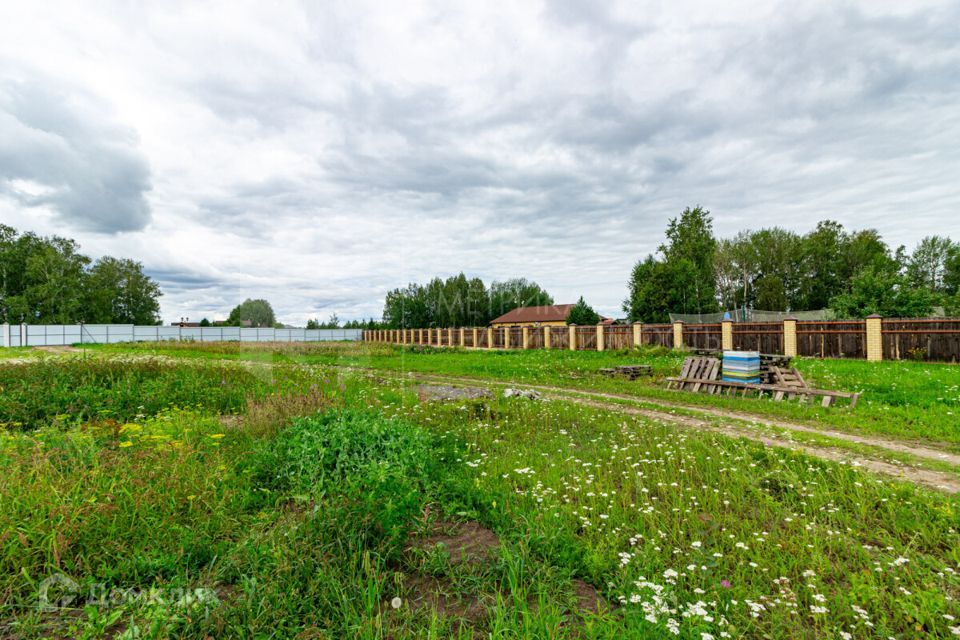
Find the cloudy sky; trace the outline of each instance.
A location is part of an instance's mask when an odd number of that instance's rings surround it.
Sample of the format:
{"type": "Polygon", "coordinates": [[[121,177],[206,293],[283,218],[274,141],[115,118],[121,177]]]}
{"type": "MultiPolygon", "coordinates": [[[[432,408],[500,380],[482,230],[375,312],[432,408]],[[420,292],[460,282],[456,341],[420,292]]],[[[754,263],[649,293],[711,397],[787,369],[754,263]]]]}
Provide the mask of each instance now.
{"type": "Polygon", "coordinates": [[[379,316],[387,289],[461,271],[489,280],[521,275],[536,280],[563,303],[583,295],[603,313],[618,314],[631,265],[659,244],[666,222],[690,204],[711,209],[719,235],[775,224],[803,232],[824,217],[879,230],[892,245],[911,245],[928,233],[960,234],[960,2],[950,1],[698,2],[411,2],[36,3],[2,0],[0,12],[0,221],[24,230],[75,237],[89,254],[137,258],[162,285],[164,319],[222,317],[244,297],[267,297],[288,324],[336,312],[342,318],[379,316]]]}

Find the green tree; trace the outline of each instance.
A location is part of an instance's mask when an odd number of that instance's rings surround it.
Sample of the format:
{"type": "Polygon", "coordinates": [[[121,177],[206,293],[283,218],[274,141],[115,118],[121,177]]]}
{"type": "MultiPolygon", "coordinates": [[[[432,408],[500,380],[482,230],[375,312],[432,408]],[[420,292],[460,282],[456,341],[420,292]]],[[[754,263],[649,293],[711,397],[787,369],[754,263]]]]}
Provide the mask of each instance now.
{"type": "Polygon", "coordinates": [[[929,315],[932,310],[934,299],[929,289],[912,287],[907,277],[893,269],[868,266],[860,271],[858,275],[851,280],[848,290],[832,299],[829,306],[838,318],[864,318],[874,313],[886,317],[923,317],[929,315]]]}
{"type": "Polygon", "coordinates": [[[273,327],[276,323],[276,318],[273,309],[269,302],[263,299],[246,299],[245,301],[233,309],[228,318],[227,323],[234,326],[239,326],[248,321],[252,327],[273,327]]]}
{"type": "MultiPolygon", "coordinates": [[[[712,219],[708,211],[698,206],[685,209],[679,218],[670,219],[666,232],[666,242],[658,248],[663,257],[660,262],[651,254],[635,265],[628,283],[628,295],[622,306],[632,321],[667,322],[671,313],[707,313],[717,310],[717,273],[715,263],[717,244],[712,231],[712,219]]],[[[733,262],[724,262],[724,277],[729,277],[733,262]]],[[[726,254],[725,259],[732,259],[731,254],[726,254]]]]}
{"type": "Polygon", "coordinates": [[[159,298],[162,294],[157,284],[144,274],[142,264],[132,260],[104,257],[97,261],[89,271],[85,282],[84,303],[84,313],[88,322],[150,325],[159,323],[159,298]]]}
{"type": "Polygon", "coordinates": [[[634,266],[628,285],[628,296],[623,305],[623,310],[632,322],[660,323],[669,321],[669,315],[672,309],[672,289],[674,285],[669,267],[649,254],[645,259],[634,266]]]}
{"type": "Polygon", "coordinates": [[[23,322],[45,324],[76,323],[80,321],[153,324],[157,321],[159,288],[155,282],[145,275],[139,262],[108,257],[101,258],[90,268],[91,260],[79,252],[79,247],[73,240],[57,237],[43,238],[31,233],[20,233],[8,226],[0,225],[0,322],[16,323],[23,322]]]}
{"type": "Polygon", "coordinates": [[[957,242],[944,261],[944,274],[943,278],[944,286],[944,291],[947,296],[954,296],[960,294],[960,242],[957,242]]]}
{"type": "Polygon", "coordinates": [[[487,319],[483,324],[516,308],[522,307],[552,305],[554,301],[553,297],[535,282],[529,281],[524,278],[514,278],[509,280],[492,283],[489,290],[489,310],[487,319]]]}
{"type": "Polygon", "coordinates": [[[714,260],[717,243],[712,230],[712,218],[709,211],[699,206],[692,208],[686,208],[679,217],[670,220],[666,232],[667,242],[659,247],[665,262],[672,273],[675,284],[670,293],[674,311],[682,313],[709,313],[717,310],[716,274],[714,260]]]}
{"type": "Polygon", "coordinates": [[[581,296],[576,304],[570,310],[566,318],[566,324],[587,325],[595,325],[600,322],[600,317],[593,308],[589,306],[581,296]]]}
{"type": "Polygon", "coordinates": [[[829,220],[818,223],[816,229],[803,237],[801,254],[803,278],[798,296],[799,309],[820,309],[828,306],[831,299],[843,290],[845,284],[842,267],[844,246],[846,239],[842,225],[829,220]]]}
{"type": "Polygon", "coordinates": [[[789,303],[786,287],[782,279],[777,274],[764,274],[757,278],[754,284],[754,307],[757,309],[775,311],[787,311],[789,303]]]}
{"type": "Polygon", "coordinates": [[[28,309],[27,322],[50,324],[64,324],[73,323],[83,318],[83,294],[85,271],[90,262],[89,258],[79,254],[77,244],[72,240],[58,237],[54,237],[45,241],[26,261],[26,286],[24,295],[28,309]]]}
{"type": "Polygon", "coordinates": [[[917,287],[924,287],[937,294],[947,293],[948,285],[947,279],[953,258],[958,252],[958,245],[946,237],[938,236],[929,236],[922,239],[915,248],[907,263],[907,276],[912,286],[917,287]]]}
{"type": "MultiPolygon", "coordinates": [[[[326,322],[322,322],[318,319],[309,319],[306,325],[306,329],[310,330],[325,329],[335,329],[340,328],[340,321],[336,313],[333,313],[326,322]]],[[[345,325],[344,328],[352,328],[345,325]]]]}
{"type": "Polygon", "coordinates": [[[447,327],[478,326],[486,324],[493,318],[519,306],[527,306],[553,304],[553,298],[537,284],[521,278],[493,283],[488,291],[480,278],[468,278],[462,273],[444,280],[435,277],[425,285],[413,284],[387,292],[384,305],[383,322],[388,328],[447,327]]]}

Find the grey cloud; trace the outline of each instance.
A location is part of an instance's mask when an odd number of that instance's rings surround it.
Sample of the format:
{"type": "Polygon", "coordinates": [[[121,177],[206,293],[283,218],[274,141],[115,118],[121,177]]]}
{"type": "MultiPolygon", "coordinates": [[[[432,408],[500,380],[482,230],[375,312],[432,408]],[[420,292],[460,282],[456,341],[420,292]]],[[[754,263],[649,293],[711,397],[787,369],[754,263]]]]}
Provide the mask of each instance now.
{"type": "MultiPolygon", "coordinates": [[[[912,11],[905,5],[894,15],[849,2],[783,3],[762,19],[665,4],[649,11],[630,2],[618,13],[608,3],[546,2],[541,14],[495,11],[480,17],[473,11],[462,25],[455,3],[417,13],[412,5],[392,16],[384,6],[374,21],[361,10],[306,4],[307,29],[276,22],[263,27],[249,11],[232,10],[216,55],[167,77],[167,60],[145,60],[144,70],[184,126],[169,133],[185,159],[179,173],[162,175],[156,198],[168,230],[207,228],[212,251],[202,271],[154,271],[168,292],[164,310],[226,309],[245,297],[269,297],[281,315],[338,313],[342,318],[376,315],[386,289],[461,269],[489,280],[521,274],[539,281],[565,301],[582,294],[608,314],[618,308],[631,264],[661,243],[666,220],[698,202],[714,212],[718,234],[778,223],[802,232],[826,216],[852,227],[878,226],[893,246],[937,231],[960,237],[956,224],[960,79],[960,4],[912,11]]],[[[132,135],[80,108],[72,100],[35,96],[15,113],[9,105],[20,95],[6,87],[0,95],[0,173],[3,192],[14,193],[13,178],[41,181],[52,193],[17,198],[58,198],[58,210],[79,211],[80,203],[108,197],[135,211],[149,178],[132,135]],[[110,179],[85,180],[93,165],[110,179]]],[[[161,233],[150,228],[144,234],[163,244],[161,233]]]]}
{"type": "Polygon", "coordinates": [[[83,90],[31,74],[24,79],[0,78],[0,192],[19,201],[24,207],[50,206],[60,219],[76,229],[110,233],[144,229],[152,217],[145,195],[150,189],[150,168],[133,131],[109,119],[107,106],[83,90]],[[33,184],[26,188],[23,181],[33,184]]]}

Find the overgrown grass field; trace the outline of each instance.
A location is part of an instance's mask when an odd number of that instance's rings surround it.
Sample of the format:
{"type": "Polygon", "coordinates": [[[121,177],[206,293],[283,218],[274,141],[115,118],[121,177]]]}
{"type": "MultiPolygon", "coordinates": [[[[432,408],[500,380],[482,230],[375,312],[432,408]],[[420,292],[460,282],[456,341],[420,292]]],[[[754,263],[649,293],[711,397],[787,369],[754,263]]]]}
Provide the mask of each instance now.
{"type": "Polygon", "coordinates": [[[795,402],[774,402],[770,399],[718,397],[664,389],[662,378],[679,373],[684,353],[660,348],[601,352],[558,350],[482,351],[351,343],[251,344],[143,343],[136,345],[116,345],[103,347],[109,352],[154,354],[190,358],[309,363],[334,366],[372,368],[395,372],[415,372],[568,387],[618,393],[644,398],[749,412],[860,433],[938,444],[960,453],[960,365],[909,361],[888,361],[877,363],[855,360],[799,358],[793,361],[809,383],[820,388],[861,392],[861,398],[854,412],[837,406],[825,409],[816,404],[803,405],[795,402]],[[652,364],[654,377],[631,382],[600,376],[598,369],[628,363],[652,364]]]}
{"type": "MultiPolygon", "coordinates": [[[[644,361],[666,376],[678,365],[675,354],[435,352],[349,345],[256,346],[220,345],[111,346],[94,358],[46,358],[0,366],[0,585],[0,637],[25,638],[353,638],[780,638],[951,638],[960,633],[960,515],[958,498],[758,443],[558,401],[542,402],[496,396],[447,401],[430,400],[412,383],[369,371],[417,371],[573,386],[676,399],[653,382],[625,383],[598,377],[594,369],[611,362],[644,361]]],[[[931,441],[957,403],[956,368],[934,365],[802,361],[807,376],[837,386],[862,384],[865,402],[852,411],[795,406],[794,418],[892,434],[907,433],[906,427],[882,426],[912,415],[926,432],[910,436],[931,441]]],[[[785,404],[748,400],[751,412],[783,412],[785,404]]]]}

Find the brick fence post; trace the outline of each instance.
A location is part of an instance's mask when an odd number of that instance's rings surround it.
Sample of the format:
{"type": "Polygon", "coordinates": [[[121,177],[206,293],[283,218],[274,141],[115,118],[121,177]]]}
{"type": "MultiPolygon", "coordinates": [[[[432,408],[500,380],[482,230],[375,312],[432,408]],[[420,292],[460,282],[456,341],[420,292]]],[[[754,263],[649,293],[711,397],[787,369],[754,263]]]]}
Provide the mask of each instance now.
{"type": "Polygon", "coordinates": [[[673,349],[680,349],[684,347],[683,338],[683,321],[675,321],[673,324],[673,349]]]}
{"type": "Polygon", "coordinates": [[[596,331],[597,335],[596,340],[596,351],[605,351],[605,341],[604,326],[602,323],[598,323],[596,327],[596,331]]]}
{"type": "Polygon", "coordinates": [[[642,342],[643,322],[636,322],[632,324],[633,334],[633,347],[636,348],[642,346],[642,342]]]}
{"type": "Polygon", "coordinates": [[[511,335],[510,327],[505,326],[503,329],[503,349],[509,349],[511,344],[511,335]]]}
{"type": "Polygon", "coordinates": [[[473,328],[472,331],[472,348],[477,348],[478,346],[478,341],[479,333],[478,328],[473,328]]]}
{"type": "Polygon", "coordinates": [[[577,342],[576,325],[572,323],[569,327],[569,350],[577,350],[577,342]]]}
{"type": "Polygon", "coordinates": [[[526,351],[529,347],[529,329],[527,326],[523,326],[521,330],[522,334],[522,349],[526,351]]]}
{"type": "Polygon", "coordinates": [[[550,325],[545,325],[543,328],[543,339],[544,349],[547,350],[551,348],[550,339],[550,334],[551,330],[550,325]]]}
{"type": "Polygon", "coordinates": [[[866,357],[868,361],[881,361],[883,357],[882,332],[882,317],[876,314],[866,317],[866,357]]]}
{"type": "Polygon", "coordinates": [[[460,342],[459,346],[464,347],[465,347],[465,342],[466,328],[461,326],[460,331],[460,342]]]}
{"type": "Polygon", "coordinates": [[[721,349],[725,351],[733,350],[733,321],[728,319],[721,322],[721,349]]]}
{"type": "Polygon", "coordinates": [[[493,339],[494,331],[492,327],[487,327],[487,348],[491,350],[494,346],[494,341],[493,339]]]}
{"type": "Polygon", "coordinates": [[[785,318],[783,321],[783,337],[784,355],[792,357],[797,357],[797,320],[794,318],[785,318]]]}

